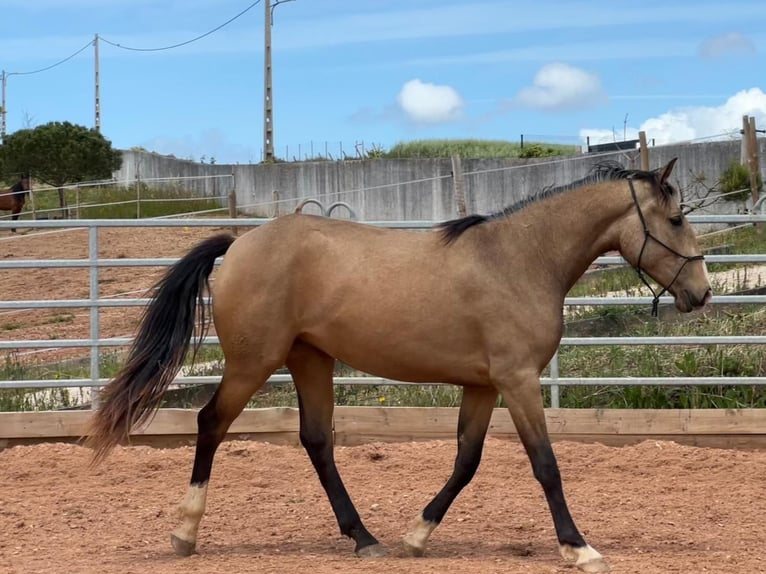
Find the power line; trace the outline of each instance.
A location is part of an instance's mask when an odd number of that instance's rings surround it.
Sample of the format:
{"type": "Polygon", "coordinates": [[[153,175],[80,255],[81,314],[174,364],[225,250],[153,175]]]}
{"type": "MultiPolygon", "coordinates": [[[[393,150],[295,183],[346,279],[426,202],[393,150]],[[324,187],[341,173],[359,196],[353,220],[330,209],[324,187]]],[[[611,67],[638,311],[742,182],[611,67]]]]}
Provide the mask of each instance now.
{"type": "Polygon", "coordinates": [[[140,48],[125,46],[102,37],[99,38],[108,44],[125,50],[141,52],[152,52],[169,50],[190,44],[206,37],[218,31],[242,16],[261,2],[261,0],[257,0],[243,10],[228,20],[207,32],[189,40],[168,46],[152,48],[140,48]]]}
{"type": "Polygon", "coordinates": [[[69,56],[53,64],[43,68],[31,71],[21,72],[10,72],[5,75],[10,76],[15,75],[19,76],[30,75],[40,73],[54,68],[65,63],[75,57],[88,48],[93,45],[93,41],[91,40],[81,48],[69,56]]]}

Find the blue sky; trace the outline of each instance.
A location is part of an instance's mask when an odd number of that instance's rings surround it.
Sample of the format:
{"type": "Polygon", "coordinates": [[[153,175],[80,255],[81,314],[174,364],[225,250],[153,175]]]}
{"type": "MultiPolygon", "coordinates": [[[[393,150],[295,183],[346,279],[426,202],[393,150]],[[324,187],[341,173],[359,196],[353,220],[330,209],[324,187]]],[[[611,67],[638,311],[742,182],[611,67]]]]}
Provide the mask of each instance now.
{"type": "MultiPolygon", "coordinates": [[[[716,136],[740,128],[742,114],[755,115],[760,127],[766,127],[766,89],[764,85],[766,1],[760,0],[647,0],[643,2],[592,0],[480,1],[446,0],[295,0],[276,7],[273,33],[274,125],[277,156],[325,150],[352,153],[355,142],[386,147],[411,139],[444,138],[533,139],[573,142],[589,134],[594,142],[630,138],[641,128],[658,143],[716,136]]],[[[217,162],[256,162],[261,159],[263,131],[263,5],[258,5],[221,30],[187,46],[158,52],[133,52],[100,42],[102,131],[118,148],[141,146],[161,153],[196,159],[215,157],[217,162]]],[[[7,71],[7,119],[9,132],[55,120],[93,126],[94,58],[91,46],[69,61],[44,73],[15,75],[49,66],[82,48],[98,33],[102,38],[128,47],[153,48],[183,42],[210,30],[250,6],[252,0],[3,0],[3,32],[0,36],[0,68],[7,71]]]]}

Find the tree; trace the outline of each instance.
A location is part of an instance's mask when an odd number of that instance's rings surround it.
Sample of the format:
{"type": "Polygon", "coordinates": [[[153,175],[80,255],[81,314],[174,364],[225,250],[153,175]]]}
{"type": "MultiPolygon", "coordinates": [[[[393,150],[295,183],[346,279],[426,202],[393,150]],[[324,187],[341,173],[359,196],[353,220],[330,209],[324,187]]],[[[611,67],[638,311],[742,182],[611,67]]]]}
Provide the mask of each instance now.
{"type": "Polygon", "coordinates": [[[65,207],[64,195],[62,186],[83,181],[111,178],[113,172],[122,166],[122,153],[112,148],[112,143],[96,130],[67,122],[51,122],[31,129],[22,129],[8,135],[0,149],[0,163],[6,173],[30,173],[34,178],[47,184],[59,188],[59,199],[62,211],[65,207]]]}

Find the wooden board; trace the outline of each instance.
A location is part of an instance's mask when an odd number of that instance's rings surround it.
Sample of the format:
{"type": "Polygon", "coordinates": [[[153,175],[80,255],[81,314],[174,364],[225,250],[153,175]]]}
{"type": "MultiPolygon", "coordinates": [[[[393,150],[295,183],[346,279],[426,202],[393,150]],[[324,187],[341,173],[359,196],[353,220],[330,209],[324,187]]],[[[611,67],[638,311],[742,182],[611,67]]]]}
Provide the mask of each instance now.
{"type": "MultiPolygon", "coordinates": [[[[730,410],[704,409],[698,410],[548,409],[545,414],[552,440],[576,440],[609,444],[629,444],[652,438],[702,446],[760,448],[766,445],[766,409],[748,409],[730,410]]],[[[385,442],[417,441],[437,439],[454,440],[459,412],[457,408],[385,407],[336,407],[333,427],[336,444],[349,445],[378,441],[385,442]]],[[[14,444],[52,440],[72,440],[84,435],[92,413],[88,411],[0,413],[0,448],[14,444]]],[[[284,444],[299,444],[299,416],[296,408],[269,408],[245,410],[232,425],[226,439],[259,440],[284,444]]],[[[193,443],[197,432],[197,410],[177,409],[161,409],[148,426],[133,433],[131,442],[135,444],[193,443]]],[[[516,431],[506,409],[495,409],[488,432],[493,436],[517,440],[516,431]]]]}
{"type": "MultiPolygon", "coordinates": [[[[674,410],[666,409],[546,409],[546,421],[550,434],[588,434],[611,435],[620,434],[651,435],[706,434],[766,434],[766,409],[741,409],[737,410],[719,409],[674,410]]],[[[335,433],[356,434],[364,433],[393,434],[402,433],[406,435],[456,433],[458,414],[457,408],[442,408],[338,407],[335,411],[335,433]]],[[[516,431],[507,410],[498,408],[493,413],[488,433],[502,435],[515,435],[516,431]]]]}
{"type": "MultiPolygon", "coordinates": [[[[0,413],[0,439],[16,438],[79,437],[85,433],[92,414],[90,411],[48,411],[36,412],[0,413]]],[[[249,409],[243,412],[232,425],[229,432],[233,435],[250,435],[262,433],[288,433],[297,434],[299,427],[298,409],[293,408],[279,407],[266,409],[249,409]]],[[[197,435],[197,410],[181,409],[161,409],[146,427],[135,430],[131,435],[197,435]]]]}

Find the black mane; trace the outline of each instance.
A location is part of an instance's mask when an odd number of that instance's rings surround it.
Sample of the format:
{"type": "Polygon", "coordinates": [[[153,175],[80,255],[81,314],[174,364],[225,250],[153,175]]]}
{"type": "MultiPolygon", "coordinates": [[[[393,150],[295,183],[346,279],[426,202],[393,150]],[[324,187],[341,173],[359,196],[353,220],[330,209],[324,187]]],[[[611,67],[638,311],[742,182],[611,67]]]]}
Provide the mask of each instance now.
{"type": "MultiPolygon", "coordinates": [[[[449,244],[455,241],[467,230],[477,225],[504,217],[519,211],[530,205],[582,186],[601,182],[623,180],[632,177],[637,180],[643,180],[658,181],[658,173],[654,171],[648,171],[628,169],[615,161],[606,161],[594,165],[585,177],[564,185],[546,187],[539,192],[506,207],[502,210],[488,215],[479,215],[475,214],[441,223],[437,227],[441,230],[445,243],[449,244]]],[[[667,199],[675,193],[673,187],[667,184],[662,186],[657,186],[663,198],[667,199]]]]}
{"type": "Polygon", "coordinates": [[[10,188],[10,192],[16,195],[26,196],[28,193],[28,191],[22,180],[18,182],[10,188]]]}

